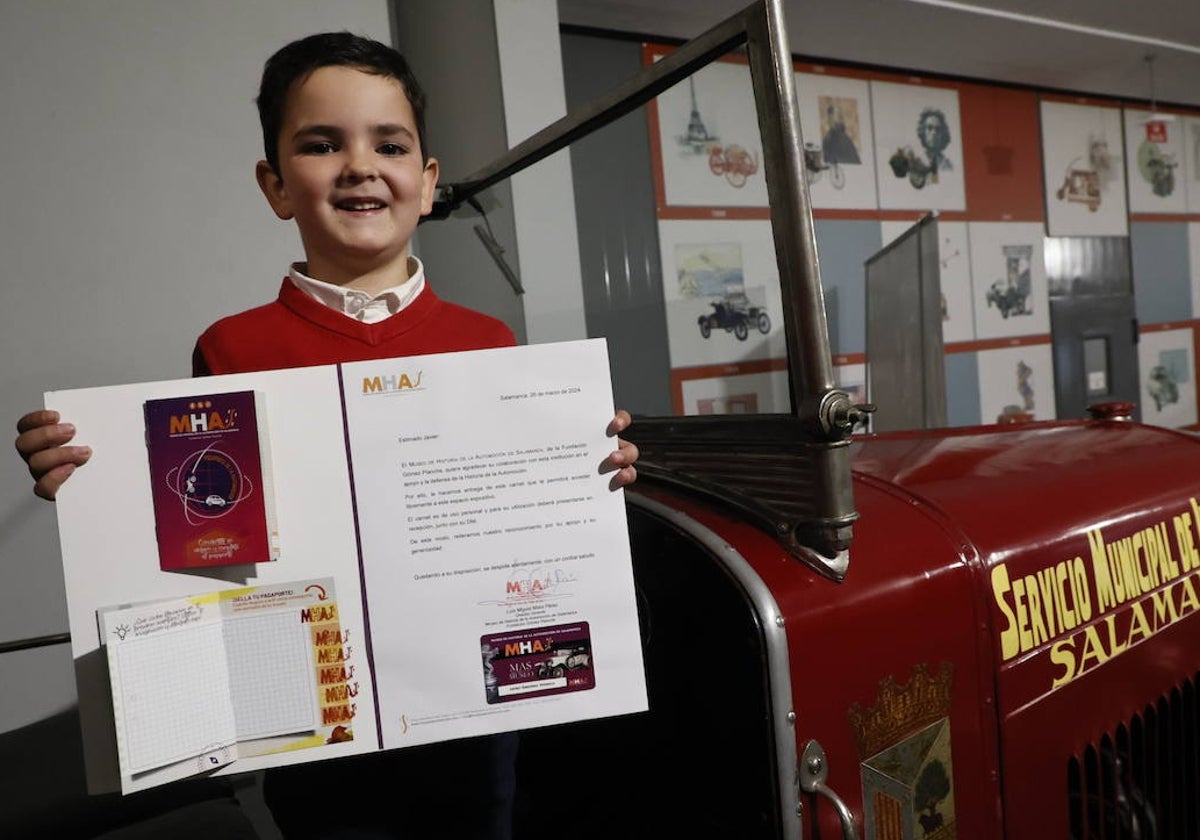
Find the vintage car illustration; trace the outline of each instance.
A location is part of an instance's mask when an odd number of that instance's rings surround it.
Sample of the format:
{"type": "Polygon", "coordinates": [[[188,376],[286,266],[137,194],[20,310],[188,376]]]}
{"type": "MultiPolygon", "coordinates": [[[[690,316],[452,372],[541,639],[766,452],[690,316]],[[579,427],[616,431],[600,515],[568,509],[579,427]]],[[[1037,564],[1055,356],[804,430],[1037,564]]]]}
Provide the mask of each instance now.
{"type": "Polygon", "coordinates": [[[591,658],[590,651],[587,647],[577,647],[569,649],[556,649],[548,659],[538,664],[537,671],[539,677],[562,677],[567,671],[590,667],[591,658]]]}
{"type": "Polygon", "coordinates": [[[710,303],[713,313],[699,316],[698,324],[701,335],[705,339],[709,338],[714,329],[723,329],[727,332],[732,332],[739,341],[746,341],[751,325],[764,335],[770,332],[771,322],[769,315],[761,308],[752,304],[744,291],[725,292],[721,299],[710,303]]]}

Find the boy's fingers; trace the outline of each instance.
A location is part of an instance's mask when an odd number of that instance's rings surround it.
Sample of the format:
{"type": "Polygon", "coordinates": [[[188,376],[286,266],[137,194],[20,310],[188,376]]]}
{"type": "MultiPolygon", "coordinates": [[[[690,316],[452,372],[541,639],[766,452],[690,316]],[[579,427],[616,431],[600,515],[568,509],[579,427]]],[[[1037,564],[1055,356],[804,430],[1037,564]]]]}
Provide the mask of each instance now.
{"type": "Polygon", "coordinates": [[[635,482],[637,478],[637,472],[635,467],[631,466],[627,466],[617,471],[610,480],[609,485],[609,490],[616,490],[629,485],[635,482]]]}
{"type": "MultiPolygon", "coordinates": [[[[52,492],[57,490],[57,486],[63,482],[76,467],[87,463],[92,454],[91,448],[84,446],[61,446],[49,448],[34,452],[27,460],[30,473],[43,490],[52,488],[52,492]],[[64,467],[70,468],[63,474],[64,467]]],[[[35,492],[49,499],[42,493],[35,487],[35,492]]]]}
{"type": "Polygon", "coordinates": [[[60,419],[59,413],[56,411],[43,409],[28,413],[19,419],[17,425],[17,430],[19,434],[23,434],[31,430],[39,427],[58,423],[60,419]]]}
{"type": "Polygon", "coordinates": [[[630,442],[622,439],[618,439],[618,449],[610,453],[601,464],[601,472],[604,473],[634,464],[638,460],[639,452],[637,446],[630,442]]]}
{"type": "Polygon", "coordinates": [[[65,481],[72,475],[76,468],[76,464],[68,463],[60,466],[43,475],[35,484],[34,493],[38,496],[49,501],[55,501],[57,492],[65,481]]]}
{"type": "Polygon", "coordinates": [[[608,426],[606,432],[608,436],[614,436],[625,430],[631,424],[632,419],[629,413],[624,410],[617,410],[613,419],[608,426]]]}
{"type": "Polygon", "coordinates": [[[38,453],[52,448],[62,446],[71,440],[75,434],[75,427],[68,423],[56,423],[32,426],[18,435],[14,443],[17,450],[26,461],[38,453]]]}

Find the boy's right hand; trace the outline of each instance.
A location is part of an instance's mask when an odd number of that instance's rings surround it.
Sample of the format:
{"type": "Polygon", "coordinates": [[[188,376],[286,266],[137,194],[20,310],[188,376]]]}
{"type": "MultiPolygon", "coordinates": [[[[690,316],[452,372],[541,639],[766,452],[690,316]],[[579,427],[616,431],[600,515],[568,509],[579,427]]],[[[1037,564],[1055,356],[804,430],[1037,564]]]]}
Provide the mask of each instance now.
{"type": "Polygon", "coordinates": [[[34,494],[53,502],[58,490],[78,466],[82,466],[91,458],[92,448],[85,446],[66,446],[75,436],[75,427],[68,423],[60,423],[59,413],[51,410],[38,410],[25,415],[17,423],[18,436],[15,441],[16,449],[27,464],[30,472],[35,481],[34,494]]]}

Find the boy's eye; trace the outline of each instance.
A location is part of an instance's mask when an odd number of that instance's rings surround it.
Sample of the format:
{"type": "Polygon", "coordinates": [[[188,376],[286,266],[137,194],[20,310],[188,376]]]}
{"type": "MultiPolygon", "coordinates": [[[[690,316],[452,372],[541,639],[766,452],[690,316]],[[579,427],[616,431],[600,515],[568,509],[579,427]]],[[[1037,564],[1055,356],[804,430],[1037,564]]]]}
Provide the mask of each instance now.
{"type": "Polygon", "coordinates": [[[333,153],[336,149],[332,143],[327,141],[316,141],[305,144],[301,149],[302,153],[306,154],[321,155],[333,153]]]}
{"type": "Polygon", "coordinates": [[[378,152],[383,155],[390,156],[397,156],[405,154],[407,151],[406,147],[395,143],[384,143],[378,147],[378,152]]]}

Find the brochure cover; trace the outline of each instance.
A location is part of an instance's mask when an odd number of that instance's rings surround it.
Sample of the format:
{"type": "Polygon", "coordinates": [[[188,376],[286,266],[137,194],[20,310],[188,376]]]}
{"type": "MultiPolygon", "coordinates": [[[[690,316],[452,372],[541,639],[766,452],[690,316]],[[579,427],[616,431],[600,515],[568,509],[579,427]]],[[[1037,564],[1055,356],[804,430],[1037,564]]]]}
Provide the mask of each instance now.
{"type": "Polygon", "coordinates": [[[145,427],[160,564],[162,570],[259,563],[279,559],[262,399],[253,390],[227,393],[152,400],[145,402],[145,427]]]}

